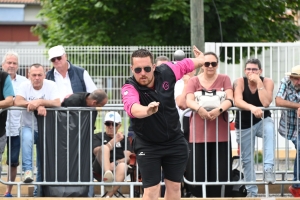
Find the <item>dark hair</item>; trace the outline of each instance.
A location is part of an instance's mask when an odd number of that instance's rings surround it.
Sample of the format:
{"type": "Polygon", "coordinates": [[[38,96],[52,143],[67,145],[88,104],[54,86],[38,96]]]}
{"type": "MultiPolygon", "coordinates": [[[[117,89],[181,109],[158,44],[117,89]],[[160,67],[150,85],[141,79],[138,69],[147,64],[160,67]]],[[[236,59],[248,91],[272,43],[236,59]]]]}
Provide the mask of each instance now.
{"type": "Polygon", "coordinates": [[[29,68],[29,72],[32,67],[37,68],[42,67],[44,72],[45,72],[45,70],[44,66],[38,63],[33,63],[35,64],[31,64],[29,68]]]}
{"type": "Polygon", "coordinates": [[[250,63],[253,64],[257,64],[259,69],[261,69],[261,63],[259,59],[255,58],[251,58],[247,60],[245,64],[245,69],[246,67],[246,65],[250,63]]]}
{"type": "Polygon", "coordinates": [[[102,102],[106,97],[107,99],[107,95],[103,90],[99,89],[96,89],[98,90],[94,90],[89,96],[92,100],[96,100],[97,105],[98,104],[102,102]]]}
{"type": "Polygon", "coordinates": [[[216,53],[212,52],[206,52],[205,51],[204,56],[207,55],[213,55],[216,59],[218,64],[219,59],[218,61],[218,55],[217,57],[216,53]]]}
{"type": "Polygon", "coordinates": [[[150,57],[152,65],[153,63],[153,56],[151,52],[145,49],[139,49],[135,51],[134,51],[131,56],[131,65],[133,65],[133,58],[136,57],[144,58],[145,57],[150,57]]]}
{"type": "Polygon", "coordinates": [[[157,58],[156,56],[155,63],[156,65],[158,61],[170,61],[168,57],[166,56],[158,56],[157,58]]]}

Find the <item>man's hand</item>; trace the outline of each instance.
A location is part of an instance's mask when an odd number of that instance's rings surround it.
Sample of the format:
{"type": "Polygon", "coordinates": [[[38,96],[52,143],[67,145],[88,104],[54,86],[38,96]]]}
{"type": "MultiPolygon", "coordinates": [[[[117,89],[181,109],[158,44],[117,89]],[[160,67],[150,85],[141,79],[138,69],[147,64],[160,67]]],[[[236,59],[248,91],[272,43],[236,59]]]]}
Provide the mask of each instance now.
{"type": "Polygon", "coordinates": [[[28,102],[27,109],[27,111],[31,111],[35,110],[40,106],[41,102],[41,100],[39,99],[35,100],[33,100],[28,102]]]}
{"type": "Polygon", "coordinates": [[[259,80],[260,82],[260,78],[258,74],[255,74],[253,73],[248,76],[248,80],[251,82],[253,82],[257,84],[258,82],[259,80]]]}
{"type": "Polygon", "coordinates": [[[156,101],[149,103],[147,110],[147,113],[150,117],[153,113],[154,114],[158,111],[159,103],[160,102],[154,102],[156,101]]]}
{"type": "Polygon", "coordinates": [[[124,136],[122,132],[120,132],[116,133],[116,135],[114,137],[115,143],[120,142],[122,139],[123,141],[124,136]]]}
{"type": "Polygon", "coordinates": [[[202,67],[205,61],[204,60],[204,54],[195,46],[193,46],[193,51],[195,58],[197,58],[201,60],[200,64],[201,62],[201,65],[202,67]]]}
{"type": "Polygon", "coordinates": [[[251,109],[252,115],[253,113],[255,117],[258,118],[262,118],[263,114],[263,111],[259,108],[255,106],[254,105],[251,109]]]}
{"type": "Polygon", "coordinates": [[[39,114],[37,115],[46,116],[47,112],[46,108],[44,106],[39,106],[37,109],[38,113],[39,114]]]}

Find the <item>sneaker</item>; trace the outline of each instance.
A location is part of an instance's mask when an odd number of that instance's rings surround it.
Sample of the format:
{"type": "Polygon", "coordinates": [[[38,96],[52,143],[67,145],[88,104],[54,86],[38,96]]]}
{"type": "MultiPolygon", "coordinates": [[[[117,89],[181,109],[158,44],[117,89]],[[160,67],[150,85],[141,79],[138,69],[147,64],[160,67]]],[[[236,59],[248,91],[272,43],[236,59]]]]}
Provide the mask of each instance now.
{"type": "Polygon", "coordinates": [[[264,175],[264,182],[266,182],[268,184],[273,184],[275,181],[275,173],[273,172],[273,168],[267,168],[266,170],[265,168],[264,175]]]}
{"type": "Polygon", "coordinates": [[[14,197],[10,194],[12,193],[6,192],[4,195],[4,197],[14,197]]]}
{"type": "Polygon", "coordinates": [[[300,197],[300,188],[294,188],[293,186],[289,186],[289,191],[293,196],[294,197],[300,197]]]}
{"type": "Polygon", "coordinates": [[[250,198],[253,197],[257,197],[257,195],[250,192],[249,192],[246,197],[250,198]]]}
{"type": "MultiPolygon", "coordinates": [[[[109,182],[113,182],[114,176],[113,178],[113,173],[109,170],[105,172],[103,178],[103,182],[107,183],[109,182]]],[[[112,185],[105,185],[104,188],[105,186],[105,191],[109,192],[112,191],[113,187],[112,185]]]]}
{"type": "Polygon", "coordinates": [[[31,183],[33,181],[33,177],[32,172],[31,170],[26,170],[28,171],[25,171],[23,179],[24,181],[22,182],[27,183],[31,183]]]}

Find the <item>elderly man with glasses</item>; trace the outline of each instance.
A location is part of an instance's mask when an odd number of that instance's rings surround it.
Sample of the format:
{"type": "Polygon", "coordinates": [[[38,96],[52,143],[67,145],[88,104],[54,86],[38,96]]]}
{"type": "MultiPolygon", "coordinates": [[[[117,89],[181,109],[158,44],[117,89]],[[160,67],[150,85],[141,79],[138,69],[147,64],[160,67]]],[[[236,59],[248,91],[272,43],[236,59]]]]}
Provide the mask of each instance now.
{"type": "MultiPolygon", "coordinates": [[[[291,140],[293,143],[297,152],[294,162],[294,176],[293,181],[299,180],[300,176],[298,163],[300,159],[299,154],[300,156],[300,152],[299,143],[300,139],[299,135],[300,131],[299,127],[300,109],[300,65],[296,65],[298,66],[293,67],[291,71],[286,73],[286,77],[282,79],[278,92],[275,99],[276,106],[285,107],[290,108],[290,110],[285,110],[281,112],[281,118],[280,118],[278,131],[280,135],[288,140],[291,140]]],[[[300,197],[300,184],[294,184],[289,187],[290,193],[295,197],[300,197]]]]}
{"type": "MultiPolygon", "coordinates": [[[[125,178],[127,169],[127,164],[129,163],[131,152],[131,146],[128,137],[126,141],[125,141],[123,133],[118,132],[121,126],[121,116],[116,112],[111,111],[106,114],[104,119],[105,131],[104,133],[101,132],[93,135],[93,153],[95,157],[93,164],[93,168],[94,174],[99,175],[103,174],[103,182],[123,182],[125,178]],[[113,172],[116,172],[114,177],[113,172]]],[[[110,198],[116,193],[120,186],[106,186],[105,189],[107,193],[105,194],[106,198],[110,198]]]]}
{"type": "MultiPolygon", "coordinates": [[[[237,111],[236,116],[235,125],[237,136],[237,142],[240,146],[241,150],[241,158],[243,165],[243,169],[245,177],[245,181],[249,182],[252,181],[256,182],[256,177],[254,167],[254,156],[255,136],[263,138],[263,145],[264,181],[267,183],[274,183],[275,179],[275,174],[273,170],[274,162],[274,145],[275,135],[274,122],[271,117],[271,114],[269,110],[263,110],[259,107],[269,107],[272,101],[274,85],[273,81],[269,78],[261,76],[262,72],[261,62],[257,59],[248,59],[245,65],[245,76],[237,79],[234,83],[234,96],[235,106],[243,110],[241,111],[237,111]]],[[[247,197],[256,197],[257,195],[258,189],[256,185],[246,185],[247,193],[247,197]]]]}
{"type": "Polygon", "coordinates": [[[52,63],[54,67],[49,71],[48,71],[46,75],[46,79],[50,80],[55,81],[59,89],[60,93],[60,97],[61,101],[68,95],[79,92],[87,92],[91,93],[97,89],[95,84],[86,70],[80,67],[75,66],[71,62],[67,60],[68,57],[63,46],[59,45],[53,47],[49,49],[48,53],[49,55],[49,59],[52,63]]]}

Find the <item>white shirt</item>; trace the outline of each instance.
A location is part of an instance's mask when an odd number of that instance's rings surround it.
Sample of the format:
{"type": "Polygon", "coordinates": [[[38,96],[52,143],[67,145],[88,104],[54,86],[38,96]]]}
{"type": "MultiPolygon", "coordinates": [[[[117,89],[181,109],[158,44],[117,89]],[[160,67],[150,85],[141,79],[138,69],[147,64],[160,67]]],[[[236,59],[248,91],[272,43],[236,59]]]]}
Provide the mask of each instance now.
{"type": "MultiPolygon", "coordinates": [[[[21,110],[9,110],[7,114],[6,129],[6,135],[9,136],[18,136],[19,134],[20,123],[21,115],[21,110]]],[[[13,87],[15,95],[16,94],[18,93],[19,89],[21,83],[29,80],[25,77],[17,74],[16,75],[15,79],[11,80],[13,87]]]]}
{"type": "MultiPolygon", "coordinates": [[[[184,88],[184,83],[183,79],[181,79],[177,81],[174,88],[174,99],[176,100],[177,97],[182,94],[182,92],[184,88]]],[[[176,107],[178,111],[180,117],[181,116],[183,112],[184,111],[180,109],[177,105],[176,103],[176,107]]],[[[185,114],[184,116],[190,117],[192,111],[190,111],[186,113],[185,114]]]]}
{"type": "MultiPolygon", "coordinates": [[[[60,98],[61,102],[63,101],[66,95],[73,94],[73,92],[70,79],[67,70],[66,77],[63,77],[55,68],[54,70],[54,78],[58,88],[59,88],[60,98]]],[[[96,86],[95,84],[86,70],[84,70],[83,77],[85,84],[86,88],[86,92],[91,93],[98,88],[96,86]]],[[[68,68],[70,68],[70,64],[68,61],[68,68]]]]}
{"type": "MultiPolygon", "coordinates": [[[[39,99],[52,100],[58,99],[59,97],[58,89],[56,84],[52,81],[45,79],[44,79],[42,88],[39,90],[35,90],[32,85],[31,81],[21,83],[18,93],[16,94],[26,99],[24,100],[30,101],[39,99]]],[[[31,127],[32,127],[32,119],[34,123],[34,130],[37,131],[37,121],[32,111],[28,112],[23,110],[22,115],[22,126],[31,127]]]]}

